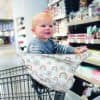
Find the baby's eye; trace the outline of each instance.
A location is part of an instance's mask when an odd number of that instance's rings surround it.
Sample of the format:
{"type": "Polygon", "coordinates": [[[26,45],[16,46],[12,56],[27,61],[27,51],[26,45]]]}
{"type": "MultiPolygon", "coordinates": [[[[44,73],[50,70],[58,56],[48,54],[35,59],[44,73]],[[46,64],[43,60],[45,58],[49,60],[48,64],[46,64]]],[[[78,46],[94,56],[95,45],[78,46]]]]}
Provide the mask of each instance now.
{"type": "Polygon", "coordinates": [[[46,25],[41,25],[41,27],[46,27],[46,25]]]}
{"type": "Polygon", "coordinates": [[[52,28],[53,26],[54,25],[50,25],[48,26],[52,28]]]}

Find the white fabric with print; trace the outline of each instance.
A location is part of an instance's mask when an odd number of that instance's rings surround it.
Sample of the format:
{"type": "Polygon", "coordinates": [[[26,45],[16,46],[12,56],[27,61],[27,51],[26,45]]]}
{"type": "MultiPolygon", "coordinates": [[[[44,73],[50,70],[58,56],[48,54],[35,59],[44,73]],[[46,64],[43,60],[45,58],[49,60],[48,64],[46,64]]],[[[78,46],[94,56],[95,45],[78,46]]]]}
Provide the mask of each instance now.
{"type": "Polygon", "coordinates": [[[84,57],[83,54],[79,55],[72,54],[60,55],[56,55],[40,54],[26,54],[22,56],[22,57],[24,61],[25,66],[28,68],[28,73],[32,75],[32,77],[40,83],[50,88],[51,89],[59,91],[65,92],[72,87],[73,84],[75,80],[73,77],[74,74],[76,70],[79,66],[80,62],[85,58],[86,58],[86,54],[84,57]]]}

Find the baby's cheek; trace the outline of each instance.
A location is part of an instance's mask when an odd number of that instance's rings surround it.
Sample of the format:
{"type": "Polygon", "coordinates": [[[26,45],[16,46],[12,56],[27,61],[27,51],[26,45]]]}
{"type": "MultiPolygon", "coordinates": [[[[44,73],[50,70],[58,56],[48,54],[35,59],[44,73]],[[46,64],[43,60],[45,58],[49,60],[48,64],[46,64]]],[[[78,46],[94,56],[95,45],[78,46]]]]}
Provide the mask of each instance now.
{"type": "Polygon", "coordinates": [[[53,30],[51,31],[55,33],[56,32],[56,28],[54,26],[51,30],[53,30]]]}
{"type": "Polygon", "coordinates": [[[55,34],[57,32],[55,28],[52,32],[52,34],[55,34]]]}

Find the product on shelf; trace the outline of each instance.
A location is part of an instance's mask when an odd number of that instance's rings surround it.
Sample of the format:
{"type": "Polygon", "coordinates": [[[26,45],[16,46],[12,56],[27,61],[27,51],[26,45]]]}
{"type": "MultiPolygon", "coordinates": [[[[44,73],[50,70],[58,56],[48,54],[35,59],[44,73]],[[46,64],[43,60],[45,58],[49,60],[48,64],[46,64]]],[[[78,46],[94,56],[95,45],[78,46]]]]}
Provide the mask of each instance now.
{"type": "MultiPolygon", "coordinates": [[[[100,70],[95,68],[93,68],[90,66],[82,66],[82,65],[78,68],[77,72],[80,73],[84,78],[85,76],[87,80],[85,81],[88,81],[88,79],[94,81],[96,81],[99,85],[100,83],[100,70]]],[[[94,83],[94,82],[93,81],[93,83],[94,83]]]]}

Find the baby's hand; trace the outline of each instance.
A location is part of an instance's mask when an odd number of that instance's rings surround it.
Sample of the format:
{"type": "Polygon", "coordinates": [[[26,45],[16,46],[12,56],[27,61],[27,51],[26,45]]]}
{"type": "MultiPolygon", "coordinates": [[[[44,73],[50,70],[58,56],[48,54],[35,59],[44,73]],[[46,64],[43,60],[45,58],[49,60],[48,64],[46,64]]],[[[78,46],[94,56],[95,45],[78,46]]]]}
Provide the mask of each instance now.
{"type": "Polygon", "coordinates": [[[75,53],[77,54],[82,53],[88,50],[89,49],[85,46],[81,46],[83,47],[79,47],[75,49],[75,53]]]}

